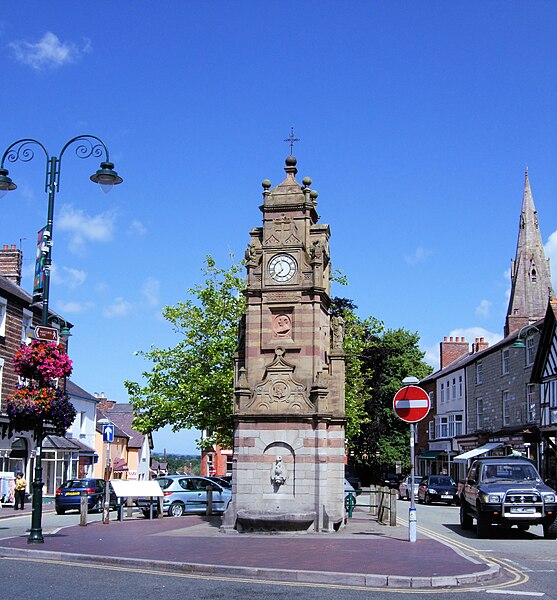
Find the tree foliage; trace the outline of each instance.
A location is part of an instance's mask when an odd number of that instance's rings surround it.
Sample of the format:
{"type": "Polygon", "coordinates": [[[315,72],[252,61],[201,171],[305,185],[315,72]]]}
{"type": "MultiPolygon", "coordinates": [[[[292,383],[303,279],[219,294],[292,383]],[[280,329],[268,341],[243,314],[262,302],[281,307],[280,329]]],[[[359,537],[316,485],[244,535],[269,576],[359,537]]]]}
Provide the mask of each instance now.
{"type": "Polygon", "coordinates": [[[393,398],[405,377],[412,375],[420,379],[428,375],[433,369],[423,361],[424,354],[419,348],[419,335],[403,329],[385,329],[380,321],[372,318],[360,319],[355,313],[356,306],[350,300],[335,298],[333,302],[334,310],[342,316],[347,324],[344,347],[346,356],[347,439],[350,465],[367,480],[375,479],[383,472],[394,468],[395,462],[400,462],[403,470],[409,470],[409,427],[395,415],[392,405],[393,398]]]}
{"type": "Polygon", "coordinates": [[[151,362],[151,370],[142,374],[145,380],[142,384],[130,381],[124,382],[136,414],[133,426],[142,433],[153,431],[170,424],[174,432],[184,428],[193,428],[207,432],[209,437],[199,441],[200,445],[208,445],[217,442],[225,446],[231,446],[233,394],[233,357],[237,344],[238,323],[245,311],[244,280],[241,275],[243,268],[241,264],[232,265],[229,269],[219,269],[209,255],[205,261],[204,282],[188,290],[191,298],[174,306],[168,306],[163,309],[163,315],[171,324],[181,339],[175,347],[167,348],[153,347],[148,351],[138,353],[151,362]]]}

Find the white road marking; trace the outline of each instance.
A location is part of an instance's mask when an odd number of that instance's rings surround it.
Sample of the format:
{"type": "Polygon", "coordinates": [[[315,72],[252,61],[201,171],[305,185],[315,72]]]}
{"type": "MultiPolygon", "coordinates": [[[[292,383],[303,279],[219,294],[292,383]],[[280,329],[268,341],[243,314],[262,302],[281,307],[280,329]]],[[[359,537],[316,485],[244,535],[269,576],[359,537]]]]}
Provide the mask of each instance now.
{"type": "Polygon", "coordinates": [[[533,596],[537,597],[544,596],[546,593],[539,592],[535,592],[519,591],[504,589],[493,589],[489,590],[486,590],[485,593],[498,594],[510,595],[521,596],[533,596]]]}

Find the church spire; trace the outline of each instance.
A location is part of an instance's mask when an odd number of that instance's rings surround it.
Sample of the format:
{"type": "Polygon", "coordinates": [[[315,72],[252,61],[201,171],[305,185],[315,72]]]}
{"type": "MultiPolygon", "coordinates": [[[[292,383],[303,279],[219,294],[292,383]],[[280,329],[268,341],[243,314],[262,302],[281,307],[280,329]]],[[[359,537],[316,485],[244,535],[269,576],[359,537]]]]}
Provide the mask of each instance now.
{"type": "Polygon", "coordinates": [[[538,220],[538,216],[535,208],[529,180],[528,168],[526,167],[522,207],[520,217],[517,247],[515,259],[511,263],[511,291],[505,326],[505,336],[518,331],[523,327],[544,317],[548,299],[554,295],[551,280],[549,261],[545,256],[538,220]]]}

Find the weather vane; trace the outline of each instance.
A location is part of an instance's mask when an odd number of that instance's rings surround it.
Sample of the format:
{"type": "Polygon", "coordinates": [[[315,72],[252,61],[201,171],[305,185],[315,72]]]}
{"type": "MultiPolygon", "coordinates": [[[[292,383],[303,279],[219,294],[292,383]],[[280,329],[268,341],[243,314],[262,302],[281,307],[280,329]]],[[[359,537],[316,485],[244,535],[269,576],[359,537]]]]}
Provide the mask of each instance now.
{"type": "Polygon", "coordinates": [[[300,141],[300,138],[298,138],[294,137],[293,128],[292,126],[291,129],[290,136],[283,141],[290,143],[290,154],[292,157],[293,153],[293,147],[294,143],[300,141]]]}

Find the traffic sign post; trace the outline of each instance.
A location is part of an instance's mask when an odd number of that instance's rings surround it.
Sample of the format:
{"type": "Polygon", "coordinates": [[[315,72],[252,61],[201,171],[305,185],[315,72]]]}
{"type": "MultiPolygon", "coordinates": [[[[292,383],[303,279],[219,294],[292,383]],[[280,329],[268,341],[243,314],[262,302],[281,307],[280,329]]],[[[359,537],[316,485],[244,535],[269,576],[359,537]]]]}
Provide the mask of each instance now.
{"type": "Polygon", "coordinates": [[[106,452],[105,475],[104,479],[105,481],[105,494],[103,510],[103,518],[102,520],[103,524],[109,524],[110,494],[110,445],[114,440],[115,427],[113,423],[106,418],[101,418],[98,422],[102,427],[103,440],[106,444],[106,452]]]}
{"type": "Polygon", "coordinates": [[[107,424],[103,424],[103,441],[107,443],[112,443],[114,440],[114,425],[111,423],[107,424]]]}
{"type": "Polygon", "coordinates": [[[418,382],[417,378],[413,377],[408,377],[403,380],[404,387],[399,390],[395,395],[393,401],[393,408],[398,417],[404,421],[410,424],[410,464],[411,468],[410,479],[410,503],[408,523],[409,523],[409,542],[416,542],[417,520],[414,493],[415,468],[414,464],[415,424],[423,419],[429,412],[431,405],[429,396],[425,390],[413,384],[418,382]]]}
{"type": "Polygon", "coordinates": [[[58,331],[56,328],[44,326],[36,326],[34,330],[34,335],[35,339],[42,341],[53,342],[58,343],[58,331]]]}

